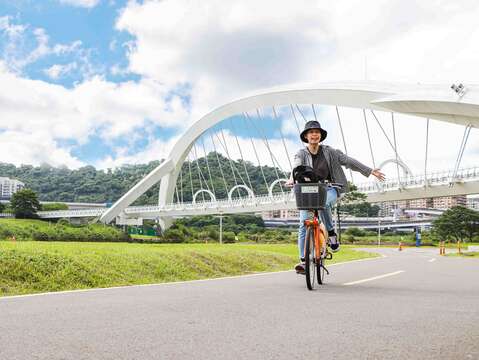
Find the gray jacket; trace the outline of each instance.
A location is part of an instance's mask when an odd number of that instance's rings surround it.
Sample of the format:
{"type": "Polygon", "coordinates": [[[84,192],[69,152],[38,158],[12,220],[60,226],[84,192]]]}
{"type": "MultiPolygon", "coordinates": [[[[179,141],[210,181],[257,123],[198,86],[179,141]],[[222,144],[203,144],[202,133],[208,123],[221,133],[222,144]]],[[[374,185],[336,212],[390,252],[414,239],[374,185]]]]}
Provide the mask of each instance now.
{"type": "MultiPolygon", "coordinates": [[[[348,185],[346,177],[342,168],[344,166],[360,173],[367,178],[371,173],[373,169],[346,155],[339,150],[331,148],[330,146],[324,145],[319,145],[322,149],[328,165],[332,182],[342,184],[343,188],[339,192],[344,193],[348,191],[348,185]]],[[[295,154],[294,159],[293,168],[301,165],[313,167],[312,157],[307,148],[302,148],[295,154]]]]}

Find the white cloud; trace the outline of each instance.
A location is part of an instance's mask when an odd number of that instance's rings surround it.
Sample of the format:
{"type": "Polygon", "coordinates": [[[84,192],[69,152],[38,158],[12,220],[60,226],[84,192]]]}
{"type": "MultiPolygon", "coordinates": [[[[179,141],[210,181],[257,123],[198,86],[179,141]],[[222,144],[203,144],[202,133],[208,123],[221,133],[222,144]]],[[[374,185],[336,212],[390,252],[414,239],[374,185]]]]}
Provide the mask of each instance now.
{"type": "MultiPolygon", "coordinates": [[[[188,0],[140,2],[130,1],[117,21],[117,28],[131,33],[136,39],[129,51],[130,70],[163,83],[170,87],[183,83],[190,83],[193,121],[217,106],[251,91],[284,83],[364,79],[366,71],[369,79],[385,81],[447,82],[465,79],[472,81],[479,79],[476,71],[479,55],[475,48],[479,38],[479,31],[475,27],[479,7],[475,1],[465,1],[455,4],[441,0],[435,0],[432,5],[408,1],[375,0],[366,3],[358,0],[331,4],[306,1],[297,3],[268,0],[259,2],[249,0],[233,3],[218,0],[200,3],[188,0]]],[[[423,166],[417,146],[409,147],[408,137],[418,144],[424,145],[424,138],[419,135],[424,123],[419,119],[407,117],[398,122],[399,149],[405,159],[418,172],[423,166]]],[[[454,133],[454,142],[434,149],[430,155],[430,167],[442,167],[452,158],[452,168],[462,130],[459,126],[433,122],[437,138],[454,133]]],[[[368,146],[363,135],[364,129],[361,110],[354,115],[345,115],[344,125],[350,153],[367,162],[370,158],[368,146]]],[[[328,141],[334,146],[343,148],[334,108],[321,112],[321,121],[331,128],[328,141]]],[[[289,120],[281,122],[284,134],[297,134],[297,127],[289,114],[289,120]]],[[[378,161],[389,154],[389,145],[384,139],[378,142],[378,161]]],[[[304,122],[297,112],[300,128],[304,122]]],[[[375,140],[384,136],[377,132],[375,140]]]]}
{"type": "Polygon", "coordinates": [[[46,128],[45,130],[36,132],[28,133],[21,131],[8,131],[0,132],[0,153],[4,154],[0,160],[4,162],[12,163],[17,165],[24,164],[32,164],[39,165],[43,163],[47,163],[53,166],[58,166],[65,165],[71,168],[77,168],[85,164],[72,156],[67,148],[60,148],[56,142],[51,137],[46,128]]]}
{"type": "Polygon", "coordinates": [[[79,66],[76,62],[71,62],[73,63],[65,64],[66,65],[59,64],[55,64],[50,67],[49,68],[44,70],[44,73],[48,75],[51,79],[55,80],[69,73],[74,70],[79,66]]]}
{"type": "MultiPolygon", "coordinates": [[[[57,144],[59,140],[72,140],[82,144],[86,143],[90,135],[97,134],[107,142],[114,142],[115,138],[132,134],[134,130],[150,124],[166,127],[184,127],[182,121],[187,115],[178,97],[170,94],[167,102],[167,90],[155,81],[143,80],[139,82],[126,82],[119,84],[109,82],[99,77],[94,77],[70,89],[40,81],[25,79],[0,67],[0,82],[4,88],[9,90],[0,93],[0,129],[12,133],[25,135],[23,142],[21,135],[16,137],[20,145],[36,134],[42,134],[46,142],[58,148],[57,150],[68,151],[57,144]]],[[[21,161],[22,151],[12,158],[9,151],[0,152],[0,161],[13,161],[18,164],[23,162],[40,163],[24,152],[24,160],[21,161]]],[[[57,158],[58,151],[47,151],[42,156],[42,160],[54,164],[67,158],[63,157],[57,158]]],[[[67,159],[70,165],[75,163],[67,159]]]]}
{"type": "Polygon", "coordinates": [[[126,164],[142,164],[161,159],[165,159],[180,136],[178,135],[165,140],[151,138],[147,147],[139,152],[130,155],[130,151],[129,147],[117,148],[115,150],[114,156],[108,156],[95,162],[95,167],[102,169],[113,168],[126,164]]]}
{"type": "Polygon", "coordinates": [[[4,31],[8,36],[12,37],[16,37],[20,35],[26,30],[26,26],[22,25],[14,24],[11,23],[11,19],[13,19],[9,16],[2,16],[4,17],[0,17],[0,31],[4,31]]]}
{"type": "Polygon", "coordinates": [[[75,6],[77,7],[92,8],[99,4],[100,0],[58,0],[61,2],[59,3],[75,6]]]}
{"type": "MultiPolygon", "coordinates": [[[[0,48],[2,59],[5,64],[10,70],[20,74],[22,73],[25,67],[49,56],[60,56],[70,54],[74,54],[82,64],[81,69],[86,76],[91,73],[91,66],[89,63],[89,55],[88,51],[82,48],[82,42],[78,40],[68,44],[58,44],[50,45],[50,40],[48,35],[43,28],[31,28],[27,25],[17,24],[12,23],[12,18],[8,16],[0,17],[0,40],[1,38],[0,48]]],[[[50,71],[55,71],[55,68],[50,71]]]]}
{"type": "MultiPolygon", "coordinates": [[[[134,40],[121,45],[128,50],[129,67],[112,66],[110,72],[117,75],[132,72],[142,76],[139,82],[112,83],[99,76],[86,60],[83,68],[81,60],[89,58],[79,41],[68,44],[50,44],[47,34],[41,29],[30,30],[27,26],[12,24],[11,18],[0,16],[0,30],[9,41],[4,53],[4,66],[0,65],[0,79],[9,92],[0,94],[0,128],[29,134],[48,127],[52,145],[58,139],[74,139],[83,144],[91,134],[99,134],[104,141],[114,144],[115,139],[133,133],[135,129],[156,125],[183,129],[203,115],[226,102],[258,89],[288,83],[363,79],[365,75],[365,61],[367,57],[367,77],[374,80],[426,82],[477,81],[477,74],[479,30],[474,29],[479,10],[476,1],[449,2],[438,0],[424,4],[413,1],[386,0],[337,2],[333,5],[317,1],[282,2],[273,0],[232,2],[217,0],[202,2],[190,0],[165,0],[161,1],[129,1],[119,16],[116,27],[133,35],[134,40]],[[75,60],[82,72],[89,74],[71,89],[19,77],[22,67],[49,54],[61,55],[67,53],[79,54],[75,60]],[[34,36],[35,46],[31,49],[21,44],[28,30],[34,36]],[[188,104],[180,97],[177,93],[190,98],[188,104]]],[[[423,140],[420,136],[424,123],[415,118],[398,121],[399,152],[416,171],[420,172],[423,140]]],[[[431,130],[435,137],[431,144],[431,166],[443,167],[442,159],[455,158],[461,135],[461,127],[435,122],[431,130]],[[452,140],[445,145],[438,141],[449,136],[452,140]]],[[[360,110],[341,109],[349,153],[366,163],[370,158],[360,110]]],[[[150,139],[150,146],[136,155],[125,149],[117,149],[115,155],[96,162],[102,167],[129,162],[140,162],[163,157],[173,142],[150,139]]],[[[324,107],[318,114],[321,122],[330,132],[328,143],[341,149],[342,143],[334,108],[324,107]]],[[[394,155],[376,128],[373,141],[378,150],[377,161],[394,155]]],[[[281,126],[285,135],[297,136],[297,127],[287,109],[278,109],[284,119],[281,126]]],[[[67,74],[65,66],[56,63],[44,71],[53,78],[67,74]]],[[[477,135],[473,131],[466,152],[466,156],[477,150],[477,135]]],[[[283,153],[282,142],[274,139],[275,152],[283,153]]],[[[300,144],[297,140],[287,144],[293,153],[300,144]]],[[[245,152],[247,158],[255,160],[254,153],[250,150],[245,152]]],[[[99,1],[83,1],[83,5],[94,6],[99,1]]],[[[312,118],[311,109],[304,108],[307,118],[312,118]]],[[[304,122],[296,112],[300,128],[304,122]]],[[[280,156],[285,168],[286,156],[280,156]]],[[[260,156],[269,155],[264,148],[260,156]]],[[[114,48],[120,45],[113,42],[109,45],[114,48]]]]}

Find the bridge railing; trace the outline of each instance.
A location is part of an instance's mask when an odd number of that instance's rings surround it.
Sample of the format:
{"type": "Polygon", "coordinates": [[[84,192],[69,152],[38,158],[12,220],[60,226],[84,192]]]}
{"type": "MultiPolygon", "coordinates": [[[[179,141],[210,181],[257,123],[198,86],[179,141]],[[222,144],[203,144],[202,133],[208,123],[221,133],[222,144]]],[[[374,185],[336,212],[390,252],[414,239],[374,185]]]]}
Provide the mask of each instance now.
{"type": "Polygon", "coordinates": [[[153,212],[161,210],[166,212],[170,211],[187,210],[210,209],[217,209],[235,207],[260,205],[263,204],[269,204],[272,202],[282,202],[294,200],[294,194],[290,191],[286,191],[283,193],[276,193],[271,196],[267,195],[259,195],[252,197],[236,198],[232,200],[224,199],[213,201],[206,201],[204,202],[196,201],[196,203],[188,202],[169,204],[162,206],[153,205],[129,207],[125,209],[125,213],[128,214],[144,212],[153,212]]]}
{"type": "Polygon", "coordinates": [[[473,167],[469,168],[459,169],[456,174],[451,170],[439,172],[433,172],[424,177],[424,175],[419,175],[388,180],[382,183],[377,181],[360,183],[357,186],[359,191],[368,193],[369,192],[384,191],[401,188],[425,186],[427,177],[427,185],[447,184],[453,182],[458,182],[476,179],[479,178],[479,167],[473,167]]]}
{"type": "MultiPolygon", "coordinates": [[[[239,207],[250,207],[254,209],[255,206],[265,205],[273,203],[288,203],[294,201],[294,194],[291,190],[286,190],[282,193],[278,192],[273,194],[256,195],[252,197],[235,198],[231,200],[225,199],[218,199],[215,201],[196,201],[196,203],[188,202],[167,204],[163,206],[154,205],[138,206],[132,206],[125,209],[125,214],[151,213],[160,211],[164,212],[191,211],[203,209],[223,209],[239,207]]],[[[399,188],[409,188],[425,186],[426,183],[424,175],[418,175],[405,178],[396,179],[392,179],[380,184],[377,182],[358,183],[358,190],[362,192],[368,193],[380,191],[397,190],[399,188]]],[[[454,177],[453,171],[434,172],[427,175],[427,184],[431,185],[448,184],[452,181],[457,182],[479,179],[479,167],[459,169],[454,177]]],[[[37,213],[43,218],[94,217],[100,216],[107,209],[79,209],[77,210],[45,211],[37,213]]]]}
{"type": "Polygon", "coordinates": [[[82,217],[94,217],[99,216],[108,209],[100,208],[94,209],[84,209],[68,210],[46,211],[39,211],[38,214],[40,217],[47,218],[51,217],[56,218],[82,217]]]}

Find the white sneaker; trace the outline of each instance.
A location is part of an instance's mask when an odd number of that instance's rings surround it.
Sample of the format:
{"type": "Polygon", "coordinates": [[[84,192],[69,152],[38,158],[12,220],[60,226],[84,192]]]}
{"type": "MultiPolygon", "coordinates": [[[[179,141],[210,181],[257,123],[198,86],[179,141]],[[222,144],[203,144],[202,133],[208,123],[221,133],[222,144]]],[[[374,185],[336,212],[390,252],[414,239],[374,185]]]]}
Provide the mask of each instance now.
{"type": "Polygon", "coordinates": [[[336,234],[332,235],[330,235],[328,239],[328,244],[331,249],[332,252],[336,252],[340,250],[340,244],[336,234]]]}

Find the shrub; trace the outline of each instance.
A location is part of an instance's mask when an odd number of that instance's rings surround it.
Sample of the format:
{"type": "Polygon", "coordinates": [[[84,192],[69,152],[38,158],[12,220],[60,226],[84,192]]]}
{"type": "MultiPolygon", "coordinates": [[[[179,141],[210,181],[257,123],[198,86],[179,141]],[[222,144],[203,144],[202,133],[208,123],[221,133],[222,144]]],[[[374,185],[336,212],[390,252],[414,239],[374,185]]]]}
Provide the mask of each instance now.
{"type": "Polygon", "coordinates": [[[170,228],[164,232],[163,237],[166,241],[174,243],[181,243],[185,241],[185,236],[181,230],[177,229],[170,228]]]}
{"type": "Polygon", "coordinates": [[[223,231],[223,235],[222,239],[223,243],[234,243],[235,241],[235,236],[236,236],[234,232],[229,231],[225,231],[224,233],[223,231]]]}
{"type": "Polygon", "coordinates": [[[66,226],[70,226],[70,222],[69,220],[65,218],[62,218],[57,221],[57,225],[66,226]]]}
{"type": "Polygon", "coordinates": [[[365,234],[367,233],[363,230],[359,228],[355,227],[349,227],[345,232],[345,234],[359,237],[367,235],[365,234]]]}

